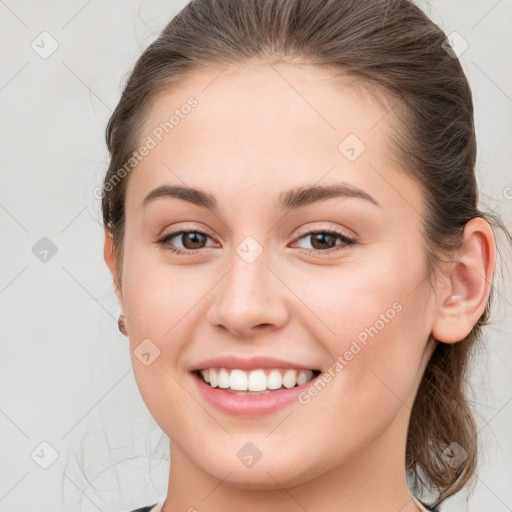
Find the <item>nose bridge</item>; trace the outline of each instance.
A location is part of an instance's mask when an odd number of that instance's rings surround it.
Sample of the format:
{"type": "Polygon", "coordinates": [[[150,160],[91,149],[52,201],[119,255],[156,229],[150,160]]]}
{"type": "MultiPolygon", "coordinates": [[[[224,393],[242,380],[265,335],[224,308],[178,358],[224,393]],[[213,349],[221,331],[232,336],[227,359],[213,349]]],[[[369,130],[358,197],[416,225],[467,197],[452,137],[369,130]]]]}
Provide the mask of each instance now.
{"type": "Polygon", "coordinates": [[[267,266],[267,258],[260,256],[253,261],[247,261],[237,253],[233,255],[231,270],[228,275],[225,284],[222,296],[226,305],[232,313],[245,312],[244,314],[253,314],[258,311],[262,313],[268,303],[270,298],[268,289],[269,283],[268,275],[270,272],[267,266]]]}
{"type": "Polygon", "coordinates": [[[220,284],[215,295],[209,311],[209,320],[214,325],[221,325],[237,335],[249,335],[254,328],[268,327],[281,327],[286,321],[288,315],[284,297],[277,293],[278,283],[275,277],[267,266],[269,257],[260,249],[259,251],[251,240],[246,240],[239,245],[234,252],[230,263],[232,267],[220,284]]]}
{"type": "Polygon", "coordinates": [[[248,309],[250,305],[257,306],[259,302],[264,300],[265,284],[267,280],[264,275],[268,270],[263,259],[250,263],[245,262],[239,256],[234,256],[232,267],[225,284],[223,297],[235,302],[231,306],[232,310],[244,308],[248,309]]]}

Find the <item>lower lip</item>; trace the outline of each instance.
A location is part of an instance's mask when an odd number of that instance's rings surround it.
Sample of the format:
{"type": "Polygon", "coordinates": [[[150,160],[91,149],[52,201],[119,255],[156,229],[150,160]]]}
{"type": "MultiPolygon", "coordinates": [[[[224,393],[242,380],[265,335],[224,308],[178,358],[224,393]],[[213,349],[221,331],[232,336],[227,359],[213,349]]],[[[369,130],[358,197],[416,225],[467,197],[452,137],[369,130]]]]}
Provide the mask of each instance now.
{"type": "Polygon", "coordinates": [[[259,416],[271,413],[280,409],[298,400],[298,395],[307,390],[316,380],[318,375],[302,385],[287,389],[281,389],[258,395],[241,395],[227,392],[217,387],[215,388],[204,382],[197,374],[193,373],[192,375],[200,392],[207,401],[225,413],[246,416],[259,416]]]}

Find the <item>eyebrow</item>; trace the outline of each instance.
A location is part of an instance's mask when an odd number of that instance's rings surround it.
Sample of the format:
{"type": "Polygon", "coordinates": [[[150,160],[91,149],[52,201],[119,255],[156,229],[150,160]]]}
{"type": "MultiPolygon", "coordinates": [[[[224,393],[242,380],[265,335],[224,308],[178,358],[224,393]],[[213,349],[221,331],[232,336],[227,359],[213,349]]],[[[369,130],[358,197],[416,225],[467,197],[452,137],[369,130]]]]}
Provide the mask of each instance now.
{"type": "Polygon", "coordinates": [[[149,193],[143,200],[142,206],[145,207],[156,199],[165,197],[182,199],[198,206],[204,207],[212,210],[217,209],[217,202],[214,196],[205,192],[192,188],[184,186],[178,186],[164,185],[158,187],[149,193]]]}
{"type": "Polygon", "coordinates": [[[345,198],[356,198],[365,200],[380,208],[382,206],[369,194],[356,186],[349,183],[340,182],[335,184],[304,186],[296,187],[288,191],[281,194],[278,199],[277,204],[277,209],[296,209],[316,202],[338,197],[345,198]]]}
{"type": "MultiPolygon", "coordinates": [[[[350,183],[339,182],[334,184],[302,186],[293,188],[280,194],[275,207],[280,210],[287,210],[296,209],[317,202],[337,197],[346,198],[356,198],[365,200],[376,206],[382,207],[370,194],[350,183]]],[[[177,198],[191,203],[195,205],[213,210],[218,210],[218,203],[215,196],[201,190],[185,186],[162,185],[153,190],[144,199],[142,205],[144,208],[150,203],[159,198],[177,198]]]]}

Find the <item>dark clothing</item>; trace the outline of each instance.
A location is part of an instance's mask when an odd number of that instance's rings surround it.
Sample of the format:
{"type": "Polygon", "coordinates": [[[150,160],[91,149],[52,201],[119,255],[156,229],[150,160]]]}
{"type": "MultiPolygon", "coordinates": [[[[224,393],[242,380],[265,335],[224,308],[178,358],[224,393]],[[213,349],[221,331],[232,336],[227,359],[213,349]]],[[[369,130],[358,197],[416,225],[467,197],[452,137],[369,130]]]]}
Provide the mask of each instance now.
{"type": "Polygon", "coordinates": [[[426,509],[432,512],[440,512],[440,508],[438,507],[434,507],[432,508],[430,507],[422,501],[418,499],[418,500],[425,508],[426,509]]]}
{"type": "Polygon", "coordinates": [[[132,511],[133,512],[148,512],[154,507],[158,504],[156,502],[155,504],[148,506],[143,507],[132,511]]]}

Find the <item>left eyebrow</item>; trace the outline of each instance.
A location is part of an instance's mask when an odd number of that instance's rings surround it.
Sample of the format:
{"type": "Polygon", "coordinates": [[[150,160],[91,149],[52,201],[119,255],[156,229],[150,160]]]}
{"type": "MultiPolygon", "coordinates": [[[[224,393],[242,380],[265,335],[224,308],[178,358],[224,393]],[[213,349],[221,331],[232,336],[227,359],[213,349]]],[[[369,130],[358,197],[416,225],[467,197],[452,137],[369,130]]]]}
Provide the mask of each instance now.
{"type": "Polygon", "coordinates": [[[351,183],[341,182],[339,183],[324,185],[302,186],[294,188],[281,194],[278,199],[277,204],[277,209],[296,209],[316,202],[338,197],[348,197],[362,199],[367,201],[378,207],[383,207],[369,194],[351,183]]]}

